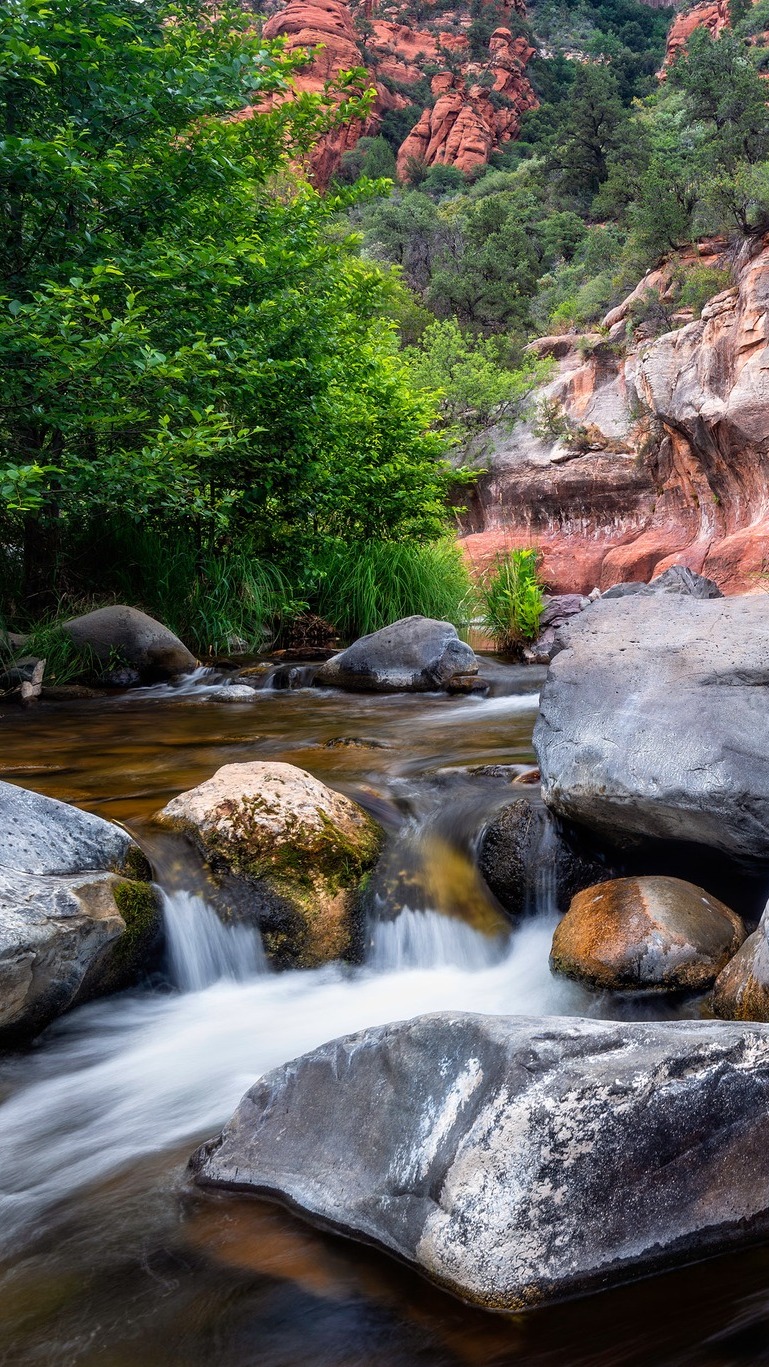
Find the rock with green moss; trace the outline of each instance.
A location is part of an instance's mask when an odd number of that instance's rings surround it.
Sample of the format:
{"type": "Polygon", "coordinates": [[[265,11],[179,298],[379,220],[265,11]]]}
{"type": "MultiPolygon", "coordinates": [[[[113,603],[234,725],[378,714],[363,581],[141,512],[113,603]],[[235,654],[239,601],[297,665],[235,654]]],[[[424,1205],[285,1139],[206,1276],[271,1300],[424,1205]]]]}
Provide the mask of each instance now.
{"type": "Polygon", "coordinates": [[[313,966],[354,955],[360,938],[362,889],[381,848],[381,829],[356,803],[331,790],[304,770],[284,763],[258,762],[223,766],[211,779],[172,800],[156,818],[163,826],[180,831],[200,849],[213,871],[226,915],[253,920],[262,931],[266,952],[277,966],[313,966]]]}

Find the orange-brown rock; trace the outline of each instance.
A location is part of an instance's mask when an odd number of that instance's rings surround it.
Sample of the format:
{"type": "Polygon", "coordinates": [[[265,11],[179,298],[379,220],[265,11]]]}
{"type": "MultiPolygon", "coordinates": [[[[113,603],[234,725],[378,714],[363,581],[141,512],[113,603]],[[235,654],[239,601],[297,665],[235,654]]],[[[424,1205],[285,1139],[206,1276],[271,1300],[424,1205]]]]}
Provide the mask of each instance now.
{"type": "Polygon", "coordinates": [[[717,1016],[727,1019],[769,1021],[769,918],[765,911],[757,930],[749,936],[733,959],[727,964],[715,983],[713,994],[713,1008],[717,1016]]]}
{"type": "MultiPolygon", "coordinates": [[[[433,106],[424,110],[420,119],[401,147],[398,157],[398,171],[401,178],[407,174],[410,163],[417,161],[429,166],[438,163],[453,165],[466,172],[486,163],[491,152],[516,136],[519,130],[522,114],[537,106],[536,96],[525,75],[525,67],[535,52],[523,38],[514,39],[509,29],[498,28],[490,38],[487,69],[494,77],[492,89],[478,83],[468,84],[469,76],[440,73],[433,77],[432,93],[437,97],[433,106]]],[[[482,67],[473,74],[481,75],[482,67]]]]}
{"type": "Polygon", "coordinates": [[[685,49],[692,34],[699,28],[706,28],[715,39],[729,23],[729,0],[705,0],[705,2],[677,14],[674,19],[669,32],[661,75],[665,74],[681,53],[685,49]]]}
{"type": "MultiPolygon", "coordinates": [[[[494,434],[464,520],[463,545],[472,564],[481,570],[503,549],[535,545],[542,551],[544,576],[555,592],[588,592],[622,581],[648,579],[679,563],[713,579],[727,594],[762,588],[769,561],[769,239],[745,247],[735,266],[735,286],[715,295],[697,320],[650,340],[638,335],[623,342],[629,299],[604,319],[610,337],[543,339],[538,350],[557,359],[557,374],[535,402],[536,417],[508,432],[494,434]]],[[[630,298],[651,289],[667,292],[670,268],[649,274],[630,298]]],[[[724,266],[723,242],[705,243],[696,263],[724,266]]]]}
{"type": "Polygon", "coordinates": [[[620,990],[706,990],[744,942],[745,930],[741,920],[730,908],[694,885],[672,877],[620,878],[577,893],[554,934],[550,961],[553,970],[597,988],[620,990]]]}

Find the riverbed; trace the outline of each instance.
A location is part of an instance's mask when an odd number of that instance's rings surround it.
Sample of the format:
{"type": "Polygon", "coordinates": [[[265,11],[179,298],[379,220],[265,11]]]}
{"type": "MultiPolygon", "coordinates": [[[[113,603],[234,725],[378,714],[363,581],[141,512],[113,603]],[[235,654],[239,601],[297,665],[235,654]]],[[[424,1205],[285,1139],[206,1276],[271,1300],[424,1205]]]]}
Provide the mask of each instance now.
{"type": "MultiPolygon", "coordinates": [[[[703,1367],[769,1362],[769,1249],[759,1248],[526,1316],[502,1317],[467,1309],[389,1258],[334,1236],[319,1233],[277,1207],[251,1198],[203,1196],[190,1189],[185,1168],[192,1149],[217,1131],[256,1076],[330,1038],[374,1024],[444,1008],[508,1014],[632,1014],[632,1006],[553,978],[546,963],[556,916],[544,850],[528,915],[513,929],[477,877],[473,850],[484,821],[521,791],[511,781],[534,762],[531,740],[540,674],[523,668],[495,666],[492,697],[346,695],[314,689],[261,689],[246,703],[223,703],[213,676],[94,701],[0,712],[0,777],[74,803],[127,826],[150,855],[163,896],[168,952],[164,970],[140,989],[84,1006],[50,1028],[31,1048],[0,1060],[0,1365],[30,1367],[452,1367],[456,1364],[703,1367]],[[389,848],[378,876],[361,964],[279,974],[268,970],[256,930],[244,925],[224,927],[207,904],[203,868],[182,841],[158,834],[150,818],[175,794],[202,781],[223,764],[257,759],[295,763],[367,806],[388,832],[389,848]]],[[[692,1001],[656,1011],[698,1015],[701,1005],[692,1001]]]]}

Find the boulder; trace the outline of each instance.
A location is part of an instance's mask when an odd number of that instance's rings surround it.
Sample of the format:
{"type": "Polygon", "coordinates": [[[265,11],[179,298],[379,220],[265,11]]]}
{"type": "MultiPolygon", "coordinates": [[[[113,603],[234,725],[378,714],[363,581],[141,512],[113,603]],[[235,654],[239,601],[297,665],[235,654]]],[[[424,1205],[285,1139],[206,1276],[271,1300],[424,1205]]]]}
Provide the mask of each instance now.
{"type": "Polygon", "coordinates": [[[744,923],[732,910],[700,888],[673,877],[639,877],[613,880],[577,893],[554,934],[550,962],[553,970],[593,987],[620,990],[705,991],[745,941],[744,923]]]}
{"type": "Polygon", "coordinates": [[[524,655],[527,662],[534,664],[546,664],[550,662],[555,651],[557,633],[571,618],[581,612],[589,603],[588,599],[578,594],[566,594],[553,597],[546,603],[540,618],[538,639],[524,650],[524,655]]]}
{"type": "Polygon", "coordinates": [[[678,594],[699,599],[720,598],[724,596],[714,581],[703,576],[682,565],[674,565],[652,580],[648,584],[642,581],[619,583],[606,590],[602,597],[610,599],[641,594],[647,596],[655,594],[678,594]]]}
{"type": "Polygon", "coordinates": [[[173,799],[155,818],[162,826],[182,832],[197,846],[211,866],[220,889],[219,903],[229,916],[248,919],[261,927],[266,952],[278,966],[308,967],[355,954],[362,927],[361,888],[379,853],[381,838],[378,826],[355,802],[331,790],[304,770],[285,763],[256,762],[226,765],[205,782],[173,799]]]}
{"type": "Polygon", "coordinates": [[[356,690],[381,692],[402,691],[420,692],[443,689],[454,676],[478,674],[478,664],[472,649],[459,639],[455,628],[449,623],[412,615],[376,632],[361,637],[348,648],[321,665],[315,676],[315,684],[356,690]]]}
{"type": "Polygon", "coordinates": [[[0,786],[0,1040],[13,1042],[35,1034],[64,1011],[86,999],[128,985],[148,963],[159,934],[159,911],[144,855],[126,832],[98,817],[39,794],[2,782],[0,786]]]}
{"type": "Polygon", "coordinates": [[[581,889],[590,887],[603,878],[612,878],[612,871],[601,865],[598,859],[569,842],[559,824],[545,808],[523,797],[504,806],[487,824],[481,835],[478,856],[478,865],[481,875],[496,898],[512,917],[543,910],[565,910],[574,895],[581,889]],[[549,908],[542,905],[549,900],[553,903],[549,908]]]}
{"type": "Polygon", "coordinates": [[[769,851],[769,600],[765,595],[701,600],[665,593],[596,603],[566,628],[543,690],[533,739],[542,775],[542,795],[552,810],[621,844],[647,837],[699,843],[738,857],[768,859],[769,851]]]}
{"type": "Polygon", "coordinates": [[[713,1009],[716,1015],[728,1019],[769,1021],[769,912],[765,910],[757,928],[748,938],[720,974],[715,984],[712,1001],[713,1009]]]}
{"type": "Polygon", "coordinates": [[[769,1028],[704,1021],[657,1024],[440,1013],[368,1030],[330,1043],[268,1074],[250,1090],[221,1134],[192,1158],[199,1185],[272,1196],[319,1224],[386,1249],[465,1301],[498,1310],[519,1310],[605,1287],[761,1237],[769,1231],[769,1162],[765,1121],[769,1104],[769,1028]]]}
{"type": "Polygon", "coordinates": [[[131,683],[138,677],[148,681],[169,678],[196,669],[197,661],[184,644],[167,628],[145,613],[124,604],[99,609],[63,623],[62,628],[78,649],[92,653],[100,665],[128,670],[131,683]]]}

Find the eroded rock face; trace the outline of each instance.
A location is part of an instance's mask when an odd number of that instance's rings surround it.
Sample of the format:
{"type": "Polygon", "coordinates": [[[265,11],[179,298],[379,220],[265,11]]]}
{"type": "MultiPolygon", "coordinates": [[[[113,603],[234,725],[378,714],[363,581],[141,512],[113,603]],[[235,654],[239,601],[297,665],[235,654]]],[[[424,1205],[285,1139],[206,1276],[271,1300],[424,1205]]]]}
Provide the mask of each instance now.
{"type": "Polygon", "coordinates": [[[550,962],[554,971],[596,988],[637,991],[641,990],[706,991],[746,939],[742,921],[730,908],[692,884],[668,876],[615,879],[577,894],[554,934],[550,962]]]}
{"type": "Polygon", "coordinates": [[[675,16],[668,35],[665,56],[661,75],[665,75],[669,69],[686,48],[693,33],[700,28],[706,28],[713,38],[717,38],[723,29],[729,25],[729,0],[706,0],[704,3],[685,8],[675,16]]]}
{"type": "MultiPolygon", "coordinates": [[[[491,36],[487,57],[480,61],[472,59],[466,34],[449,25],[453,15],[435,15],[428,29],[415,29],[410,7],[389,7],[386,17],[376,15],[363,0],[348,5],[344,0],[289,0],[284,6],[275,7],[263,30],[267,38],[283,37],[289,51],[315,49],[312,62],[294,77],[297,90],[319,92],[350,68],[366,68],[376,92],[375,104],[367,121],[355,120],[324,135],[310,156],[310,169],[316,184],[325,189],[338,169],[344,152],[353,148],[362,135],[376,135],[385,112],[425,103],[421,88],[427,69],[444,68],[434,75],[432,94],[436,97],[401,146],[398,156],[398,174],[406,176],[413,158],[428,165],[438,162],[454,165],[466,171],[486,162],[491,153],[518,134],[522,115],[539,103],[524,71],[535,51],[524,37],[515,37],[503,23],[491,36]]],[[[514,13],[526,15],[523,0],[499,6],[502,20],[514,13]]]]}
{"type": "Polygon", "coordinates": [[[221,883],[226,909],[255,921],[261,928],[267,954],[280,966],[309,967],[350,955],[357,946],[361,915],[360,893],[362,881],[378,857],[381,842],[379,828],[359,806],[297,767],[284,763],[255,762],[223,766],[207,781],[173,799],[155,818],[161,825],[183,832],[201,851],[221,883]]]}
{"type": "Polygon", "coordinates": [[[170,630],[145,613],[126,605],[116,605],[97,610],[64,623],[62,629],[78,648],[88,650],[105,666],[126,667],[136,671],[140,677],[148,680],[163,679],[194,670],[197,662],[194,656],[170,630]]]}
{"type": "Polygon", "coordinates": [[[32,1036],[63,1012],[90,997],[128,985],[149,963],[159,932],[159,912],[145,859],[127,833],[100,818],[50,798],[0,782],[0,1039],[7,1043],[32,1036]]]}
{"type": "Polygon", "coordinates": [[[697,1021],[655,1025],[559,1019],[509,1018],[443,1013],[367,1031],[331,1043],[269,1074],[250,1089],[223,1133],[193,1159],[200,1185],[272,1195],[318,1223],[386,1248],[465,1301],[496,1309],[520,1310],[618,1282],[743,1242],[769,1228],[769,1161],[766,1148],[766,1116],[769,1103],[769,1031],[697,1021]]]}
{"type": "MultiPolygon", "coordinates": [[[[544,578],[554,592],[588,592],[624,581],[649,580],[677,564],[713,580],[725,594],[759,588],[769,547],[769,238],[745,245],[734,267],[735,287],[714,294],[697,319],[651,340],[625,336],[630,306],[650,291],[666,299],[672,286],[670,265],[650,273],[627,300],[605,317],[609,338],[544,339],[544,352],[557,358],[558,372],[537,401],[553,405],[554,427],[565,421],[566,436],[529,420],[510,433],[493,433],[465,526],[464,547],[479,572],[505,548],[535,545],[542,551],[544,578]]],[[[721,240],[703,243],[685,264],[726,269],[730,261],[721,240]]]]}
{"type": "Polygon", "coordinates": [[[322,665],[315,676],[315,684],[364,691],[388,692],[399,691],[421,692],[443,689],[454,676],[478,674],[478,664],[472,649],[459,639],[455,628],[449,623],[412,615],[377,631],[361,637],[348,648],[322,665]]]}
{"type": "Polygon", "coordinates": [[[619,843],[650,837],[694,842],[744,858],[769,859],[769,599],[764,595],[704,600],[676,595],[635,595],[624,599],[595,603],[566,627],[543,690],[534,736],[545,802],[556,812],[619,843]]]}
{"type": "Polygon", "coordinates": [[[742,947],[719,975],[714,988],[712,1003],[716,1015],[728,1019],[769,1021],[769,913],[765,910],[756,931],[746,939],[742,947]]]}

